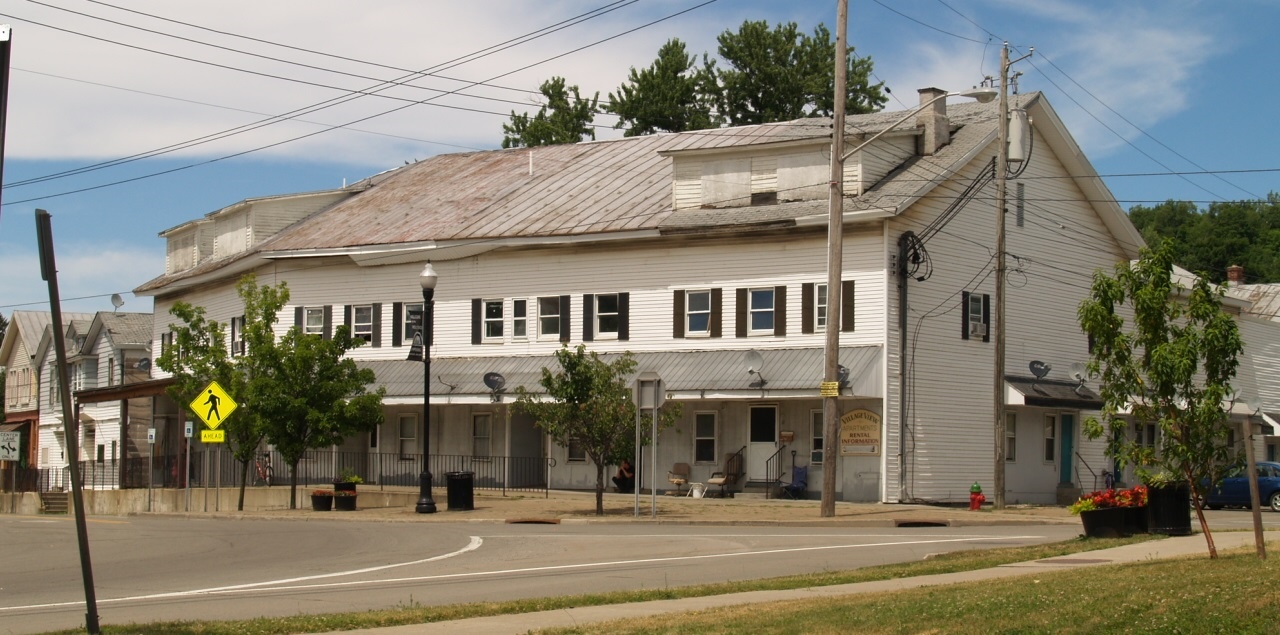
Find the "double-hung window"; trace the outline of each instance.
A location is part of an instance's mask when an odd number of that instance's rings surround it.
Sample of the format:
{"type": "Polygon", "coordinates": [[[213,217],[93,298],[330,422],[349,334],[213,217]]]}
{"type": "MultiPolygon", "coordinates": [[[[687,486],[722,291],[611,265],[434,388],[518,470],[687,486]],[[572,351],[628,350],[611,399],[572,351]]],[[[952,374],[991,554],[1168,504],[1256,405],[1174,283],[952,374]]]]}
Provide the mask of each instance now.
{"type": "Polygon", "coordinates": [[[828,302],[827,285],[824,283],[815,284],[815,299],[814,312],[816,329],[825,329],[827,322],[827,312],[828,302]]]}
{"type": "Polygon", "coordinates": [[[1051,463],[1056,460],[1055,452],[1056,444],[1056,431],[1057,417],[1054,415],[1045,415],[1043,430],[1043,461],[1051,463]]]}
{"type": "Polygon", "coordinates": [[[539,336],[546,338],[559,338],[561,331],[561,302],[558,296],[537,298],[538,310],[539,336]]]}
{"type": "Polygon", "coordinates": [[[483,340],[489,342],[500,342],[503,338],[504,314],[504,301],[500,299],[483,300],[483,340]]]}
{"type": "Polygon", "coordinates": [[[231,356],[240,356],[245,354],[244,334],[245,320],[244,316],[231,317],[230,324],[230,352],[231,356]]]}
{"type": "Polygon", "coordinates": [[[416,439],[417,423],[417,419],[416,414],[400,414],[398,420],[399,451],[401,460],[412,460],[417,452],[419,446],[416,439]]]}
{"type": "Polygon", "coordinates": [[[476,459],[488,459],[491,454],[491,435],[492,415],[488,413],[473,414],[473,445],[472,456],[476,459]]]}
{"type": "Polygon", "coordinates": [[[811,411],[811,454],[810,461],[811,465],[821,465],[823,461],[824,439],[825,441],[823,412],[820,410],[811,411]]]}
{"type": "Polygon", "coordinates": [[[323,307],[306,307],[304,310],[304,317],[303,330],[304,334],[322,336],[324,332],[324,311],[323,307]]]}
{"type": "Polygon", "coordinates": [[[403,341],[407,343],[412,343],[414,336],[420,332],[423,318],[423,303],[407,303],[403,305],[403,320],[402,324],[403,334],[403,341]]]}
{"type": "Polygon", "coordinates": [[[352,308],[352,337],[356,339],[360,339],[366,342],[372,342],[373,338],[373,326],[374,318],[372,305],[357,305],[352,308]]]}
{"type": "Polygon", "coordinates": [[[526,299],[514,299],[512,302],[512,338],[516,340],[527,340],[528,302],[526,299]]]}
{"type": "Polygon", "coordinates": [[[1006,413],[1005,437],[1005,461],[1011,463],[1016,462],[1017,436],[1017,429],[1016,424],[1017,420],[1016,413],[1006,413]]]}
{"type": "Polygon", "coordinates": [[[595,336],[600,339],[614,339],[618,338],[620,323],[619,294],[597,294],[595,298],[596,327],[595,336]]]}
{"type": "Polygon", "coordinates": [[[711,301],[711,292],[707,290],[692,290],[686,292],[686,327],[685,336],[690,337],[705,337],[710,335],[711,301]]]}
{"type": "Polygon", "coordinates": [[[567,461],[573,463],[580,463],[587,461],[587,456],[584,445],[576,438],[570,438],[567,449],[567,461]]]}
{"type": "Polygon", "coordinates": [[[961,301],[963,319],[962,330],[962,339],[980,339],[985,342],[990,340],[990,304],[989,295],[973,293],[964,290],[961,301]]]}
{"type": "Polygon", "coordinates": [[[696,463],[716,463],[718,454],[716,443],[716,412],[697,412],[695,416],[694,457],[696,463]]]}
{"type": "Polygon", "coordinates": [[[751,288],[748,293],[749,301],[749,329],[751,334],[774,334],[775,306],[775,288],[770,287],[766,288],[751,288]]]}

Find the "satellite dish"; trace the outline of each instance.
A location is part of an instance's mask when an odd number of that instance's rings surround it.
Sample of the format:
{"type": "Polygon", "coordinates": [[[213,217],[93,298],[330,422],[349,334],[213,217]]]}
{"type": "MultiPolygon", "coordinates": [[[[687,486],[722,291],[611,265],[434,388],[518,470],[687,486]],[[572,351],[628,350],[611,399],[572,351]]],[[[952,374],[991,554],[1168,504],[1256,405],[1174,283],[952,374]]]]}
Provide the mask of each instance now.
{"type": "Polygon", "coordinates": [[[1256,397],[1253,397],[1246,400],[1245,405],[1254,415],[1262,410],[1263,405],[1260,399],[1256,397]]]}
{"type": "Polygon", "coordinates": [[[112,294],[110,298],[111,303],[115,309],[118,309],[124,305],[125,303],[121,295],[119,294],[112,294]]]}
{"type": "Polygon", "coordinates": [[[843,387],[848,385],[848,381],[850,373],[850,370],[846,367],[842,365],[837,365],[837,378],[839,385],[843,387]]]}
{"type": "Polygon", "coordinates": [[[505,378],[500,373],[494,372],[488,372],[483,377],[483,382],[490,390],[495,392],[500,391],[505,387],[505,378]]]}
{"type": "Polygon", "coordinates": [[[744,363],[747,368],[748,373],[755,374],[761,370],[763,363],[763,357],[758,351],[750,350],[744,354],[744,363]]]}
{"type": "Polygon", "coordinates": [[[1070,369],[1071,377],[1078,381],[1084,381],[1086,377],[1086,368],[1084,364],[1079,362],[1076,362],[1071,365],[1070,369]]]}
{"type": "Polygon", "coordinates": [[[135,368],[143,372],[149,372],[152,364],[151,360],[148,358],[142,358],[135,364],[135,368]]]}
{"type": "Polygon", "coordinates": [[[1042,362],[1038,360],[1032,360],[1029,365],[1030,372],[1038,379],[1044,378],[1051,370],[1051,365],[1042,362]]]}

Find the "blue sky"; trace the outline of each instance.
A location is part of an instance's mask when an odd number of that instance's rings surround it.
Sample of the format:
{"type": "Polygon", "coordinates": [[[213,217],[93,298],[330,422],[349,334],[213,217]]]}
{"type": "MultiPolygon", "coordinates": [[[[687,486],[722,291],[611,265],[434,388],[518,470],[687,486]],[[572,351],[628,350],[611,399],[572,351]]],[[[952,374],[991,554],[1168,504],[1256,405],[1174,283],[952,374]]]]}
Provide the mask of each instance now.
{"type": "MultiPolygon", "coordinates": [[[[555,74],[604,97],[619,86],[631,66],[647,67],[664,41],[677,36],[694,52],[715,51],[715,36],[748,20],[795,21],[806,31],[823,22],[834,30],[836,0],[751,1],[747,0],[500,1],[434,2],[386,0],[355,4],[327,0],[183,2],[64,0],[60,10],[28,0],[2,0],[0,20],[14,29],[0,240],[0,312],[47,309],[47,293],[37,265],[33,209],[52,212],[62,294],[67,310],[107,310],[111,292],[125,295],[125,310],[150,311],[150,301],[127,292],[163,271],[164,245],[156,233],[249,197],[327,189],[436,153],[498,148],[506,112],[536,109],[535,88],[555,74]],[[26,184],[21,183],[198,139],[365,89],[375,82],[460,58],[607,5],[611,11],[538,39],[450,65],[434,77],[230,136],[115,166],[26,184]],[[497,87],[475,86],[425,105],[408,103],[492,78],[497,87]]],[[[1123,207],[1173,198],[1203,202],[1262,197],[1275,189],[1276,85],[1268,69],[1280,67],[1280,51],[1268,38],[1280,18],[1280,4],[1269,0],[1112,2],[1064,0],[850,0],[850,42],[875,62],[875,77],[892,89],[891,111],[911,107],[919,87],[967,88],[996,73],[1000,40],[1008,40],[1018,56],[1035,46],[1035,55],[1017,64],[1020,92],[1044,92],[1123,207]],[[1171,176],[1208,170],[1256,172],[1171,176]]],[[[617,136],[603,128],[598,138],[617,136]]]]}

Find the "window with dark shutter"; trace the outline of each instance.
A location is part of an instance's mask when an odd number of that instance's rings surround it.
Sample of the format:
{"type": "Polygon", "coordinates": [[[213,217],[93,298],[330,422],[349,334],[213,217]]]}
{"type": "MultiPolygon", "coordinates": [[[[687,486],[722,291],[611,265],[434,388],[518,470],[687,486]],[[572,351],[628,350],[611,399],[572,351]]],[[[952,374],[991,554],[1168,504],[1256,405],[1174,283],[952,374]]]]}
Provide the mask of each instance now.
{"type": "Polygon", "coordinates": [[[810,334],[815,333],[815,283],[802,283],[802,334],[810,334]]]}
{"type": "Polygon", "coordinates": [[[618,339],[621,341],[629,341],[629,293],[625,292],[618,294],[618,339]]]}
{"type": "Polygon", "coordinates": [[[841,283],[841,314],[840,319],[842,332],[851,332],[855,331],[855,281],[849,280],[841,283]]]}
{"type": "Polygon", "coordinates": [[[582,337],[582,342],[593,342],[594,304],[595,298],[593,294],[583,294],[583,314],[582,337]]]}
{"type": "Polygon", "coordinates": [[[332,305],[324,305],[323,310],[323,339],[332,339],[333,333],[333,322],[332,305]]]}
{"type": "Polygon", "coordinates": [[[774,288],[774,336],[785,337],[787,334],[787,312],[786,287],[781,285],[774,288]]]}
{"type": "Polygon", "coordinates": [[[382,307],[381,303],[375,303],[371,305],[372,307],[372,338],[371,343],[372,347],[377,348],[381,346],[382,319],[382,307]]]}
{"type": "Polygon", "coordinates": [[[722,289],[718,288],[713,288],[711,294],[710,336],[713,338],[718,338],[722,337],[722,308],[723,302],[722,295],[722,289]]]}
{"type": "Polygon", "coordinates": [[[402,345],[402,332],[403,310],[403,304],[396,301],[393,305],[392,345],[394,347],[398,347],[402,345]]]}
{"type": "Polygon", "coordinates": [[[569,343],[571,336],[570,303],[570,296],[566,295],[562,295],[559,302],[560,316],[560,341],[563,343],[569,343]]]}
{"type": "Polygon", "coordinates": [[[748,289],[739,287],[736,292],[735,331],[735,337],[742,338],[747,336],[748,294],[748,289]]]}
{"type": "Polygon", "coordinates": [[[674,339],[680,339],[685,337],[685,300],[686,290],[675,290],[673,293],[673,308],[672,312],[673,318],[673,328],[672,335],[674,339]]]}
{"type": "Polygon", "coordinates": [[[475,297],[472,301],[471,322],[471,343],[478,346],[482,341],[482,308],[483,300],[475,297]]]}

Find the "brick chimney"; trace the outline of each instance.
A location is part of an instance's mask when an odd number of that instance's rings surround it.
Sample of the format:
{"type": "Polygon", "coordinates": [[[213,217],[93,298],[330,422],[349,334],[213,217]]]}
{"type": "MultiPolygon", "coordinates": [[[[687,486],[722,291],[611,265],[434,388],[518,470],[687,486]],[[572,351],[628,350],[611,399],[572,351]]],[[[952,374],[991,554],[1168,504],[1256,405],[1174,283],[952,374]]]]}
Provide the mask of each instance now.
{"type": "Polygon", "coordinates": [[[924,132],[920,144],[920,154],[924,156],[931,156],[950,142],[949,133],[950,125],[947,117],[945,91],[935,87],[930,87],[918,90],[921,105],[933,102],[930,106],[925,108],[917,116],[917,128],[923,128],[924,132]]]}
{"type": "Polygon", "coordinates": [[[1244,267],[1237,265],[1232,265],[1227,268],[1227,280],[1230,286],[1236,286],[1245,283],[1245,276],[1244,267]]]}

